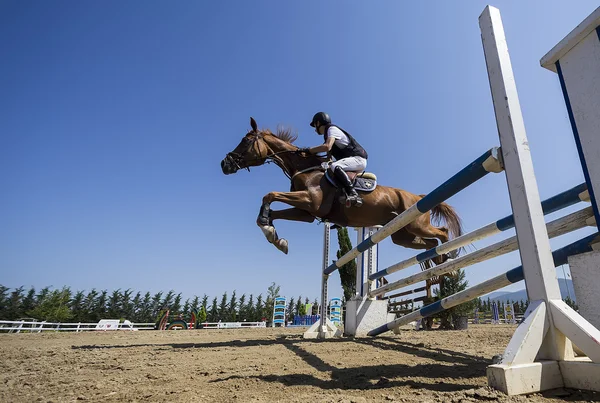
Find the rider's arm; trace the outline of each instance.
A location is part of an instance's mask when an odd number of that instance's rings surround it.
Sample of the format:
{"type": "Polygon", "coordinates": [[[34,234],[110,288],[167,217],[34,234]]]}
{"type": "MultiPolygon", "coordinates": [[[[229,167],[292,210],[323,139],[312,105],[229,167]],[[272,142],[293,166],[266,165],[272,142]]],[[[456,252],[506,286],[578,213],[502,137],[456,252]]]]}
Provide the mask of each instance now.
{"type": "Polygon", "coordinates": [[[323,152],[329,152],[333,146],[334,143],[336,139],[332,136],[329,136],[326,141],[321,145],[310,148],[309,151],[311,154],[315,154],[323,152]]]}

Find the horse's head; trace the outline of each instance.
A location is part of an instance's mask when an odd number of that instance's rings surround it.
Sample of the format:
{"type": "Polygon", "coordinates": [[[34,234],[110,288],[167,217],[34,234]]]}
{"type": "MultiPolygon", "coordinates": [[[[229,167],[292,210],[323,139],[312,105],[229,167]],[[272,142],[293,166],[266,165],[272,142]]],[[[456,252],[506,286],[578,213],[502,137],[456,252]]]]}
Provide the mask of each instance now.
{"type": "Polygon", "coordinates": [[[252,117],[250,121],[252,130],[247,133],[235,149],[227,154],[225,158],[221,162],[221,166],[223,173],[227,175],[235,173],[240,169],[263,165],[272,154],[272,152],[264,139],[265,133],[258,130],[256,122],[252,117]]]}

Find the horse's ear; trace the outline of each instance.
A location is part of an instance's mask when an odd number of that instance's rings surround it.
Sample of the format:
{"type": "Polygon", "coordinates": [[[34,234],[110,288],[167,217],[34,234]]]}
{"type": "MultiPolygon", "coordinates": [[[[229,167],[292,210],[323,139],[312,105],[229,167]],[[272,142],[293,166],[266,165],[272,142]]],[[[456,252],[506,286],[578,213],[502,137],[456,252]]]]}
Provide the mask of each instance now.
{"type": "Polygon", "coordinates": [[[257,124],[253,117],[250,118],[250,123],[252,128],[254,132],[255,132],[259,131],[257,129],[257,124]]]}

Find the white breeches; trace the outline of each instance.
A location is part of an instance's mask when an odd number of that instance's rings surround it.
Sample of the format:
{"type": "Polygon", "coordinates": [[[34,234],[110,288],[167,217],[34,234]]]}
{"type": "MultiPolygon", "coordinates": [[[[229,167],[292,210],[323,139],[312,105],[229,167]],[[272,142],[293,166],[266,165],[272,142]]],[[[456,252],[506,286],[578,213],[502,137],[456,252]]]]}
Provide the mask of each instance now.
{"type": "Polygon", "coordinates": [[[367,165],[367,159],[357,156],[352,156],[354,157],[349,157],[341,159],[331,163],[331,169],[332,171],[338,166],[342,168],[345,171],[361,172],[365,170],[367,165]]]}

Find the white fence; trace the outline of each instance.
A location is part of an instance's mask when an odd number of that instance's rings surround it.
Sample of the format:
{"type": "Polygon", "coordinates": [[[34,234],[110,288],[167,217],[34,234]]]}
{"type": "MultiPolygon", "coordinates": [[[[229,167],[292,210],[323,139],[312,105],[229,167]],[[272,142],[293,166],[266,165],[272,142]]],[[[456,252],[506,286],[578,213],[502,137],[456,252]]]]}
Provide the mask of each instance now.
{"type": "Polygon", "coordinates": [[[246,328],[266,328],[266,322],[264,321],[262,322],[208,322],[198,323],[198,329],[223,329],[246,328]]]}
{"type": "MultiPolygon", "coordinates": [[[[13,321],[8,321],[0,320],[0,333],[18,333],[22,332],[37,333],[51,331],[70,331],[77,332],[88,331],[127,330],[131,331],[144,330],[155,330],[155,323],[133,323],[126,321],[123,323],[117,323],[117,319],[113,321],[109,320],[100,321],[106,323],[57,323],[42,321],[29,321],[25,320],[13,321]]],[[[206,322],[197,324],[199,329],[224,329],[247,328],[266,328],[266,322],[206,322]]]]}
{"type": "Polygon", "coordinates": [[[98,323],[57,323],[42,321],[29,321],[25,320],[15,321],[6,321],[0,320],[0,332],[18,333],[22,331],[24,332],[39,333],[43,331],[72,331],[76,332],[100,330],[102,331],[109,330],[127,330],[131,331],[138,330],[154,330],[154,323],[132,323],[127,321],[123,323],[114,323],[113,326],[103,326],[98,323]]]}

